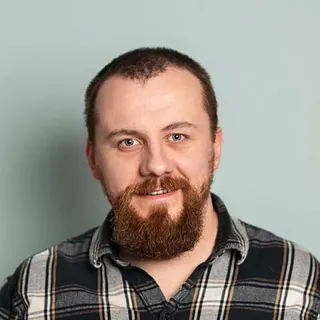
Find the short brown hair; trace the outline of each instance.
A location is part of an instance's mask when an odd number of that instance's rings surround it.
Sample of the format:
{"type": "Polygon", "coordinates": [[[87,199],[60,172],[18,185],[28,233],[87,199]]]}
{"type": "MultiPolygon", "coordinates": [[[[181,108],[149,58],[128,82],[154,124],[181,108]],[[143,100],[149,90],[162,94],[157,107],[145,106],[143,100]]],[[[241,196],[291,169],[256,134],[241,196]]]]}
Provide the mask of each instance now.
{"type": "Polygon", "coordinates": [[[94,143],[95,131],[95,101],[100,88],[105,81],[112,76],[116,76],[145,82],[149,79],[155,77],[166,70],[170,66],[187,70],[199,79],[203,90],[204,104],[205,109],[210,119],[210,123],[212,135],[214,137],[218,125],[217,104],[215,93],[208,72],[197,62],[188,56],[172,49],[160,47],[152,48],[147,47],[137,49],[124,53],[113,60],[102,69],[92,80],[86,90],[85,97],[85,119],[88,135],[88,140],[94,143]]]}

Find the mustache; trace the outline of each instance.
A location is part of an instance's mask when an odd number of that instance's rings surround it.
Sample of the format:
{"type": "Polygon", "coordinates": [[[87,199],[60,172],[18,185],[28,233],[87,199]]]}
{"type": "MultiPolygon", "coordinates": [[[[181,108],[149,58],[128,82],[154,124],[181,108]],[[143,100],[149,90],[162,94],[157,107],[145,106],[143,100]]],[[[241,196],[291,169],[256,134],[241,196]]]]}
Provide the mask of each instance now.
{"type": "Polygon", "coordinates": [[[190,187],[190,185],[187,179],[183,178],[175,178],[168,176],[164,176],[166,177],[160,178],[161,179],[155,177],[153,178],[149,178],[146,180],[142,182],[128,187],[125,193],[129,195],[144,195],[148,193],[155,192],[153,191],[161,189],[165,190],[172,191],[179,189],[185,189],[190,187]]]}

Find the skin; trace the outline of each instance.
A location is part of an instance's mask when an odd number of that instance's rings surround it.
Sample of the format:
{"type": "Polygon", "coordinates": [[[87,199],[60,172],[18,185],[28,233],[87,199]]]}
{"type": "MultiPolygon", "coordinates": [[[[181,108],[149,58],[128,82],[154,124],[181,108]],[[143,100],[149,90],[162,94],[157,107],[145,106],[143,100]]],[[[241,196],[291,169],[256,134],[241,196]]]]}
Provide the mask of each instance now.
{"type": "MultiPolygon", "coordinates": [[[[187,71],[171,67],[164,72],[144,83],[138,81],[114,76],[107,80],[102,86],[97,96],[96,103],[97,120],[95,146],[88,140],[86,148],[86,154],[93,176],[102,183],[107,190],[110,202],[122,192],[126,187],[135,183],[144,181],[147,177],[161,177],[165,175],[187,178],[192,185],[199,189],[212,170],[218,169],[223,141],[222,129],[217,129],[215,143],[212,139],[209,118],[203,106],[202,89],[197,78],[187,71]],[[213,168],[208,167],[213,152],[215,156],[213,168]]],[[[125,247],[122,254],[131,262],[147,271],[159,284],[166,298],[170,297],[175,291],[188,277],[195,267],[209,256],[213,249],[217,231],[217,218],[210,199],[209,194],[205,206],[205,227],[200,241],[192,252],[187,252],[178,258],[165,261],[140,261],[125,255],[125,247]],[[168,281],[168,273],[172,277],[172,281],[168,281]]],[[[182,192],[178,190],[161,197],[133,196],[132,202],[141,216],[147,219],[150,206],[166,202],[171,217],[175,220],[182,207],[182,192]]]]}

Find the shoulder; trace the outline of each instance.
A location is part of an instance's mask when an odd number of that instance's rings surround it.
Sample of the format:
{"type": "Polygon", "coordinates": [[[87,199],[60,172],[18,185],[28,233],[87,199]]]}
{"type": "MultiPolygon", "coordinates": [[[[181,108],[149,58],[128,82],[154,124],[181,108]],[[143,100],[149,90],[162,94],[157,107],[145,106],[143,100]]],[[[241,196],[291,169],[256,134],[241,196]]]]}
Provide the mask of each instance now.
{"type": "Polygon", "coordinates": [[[0,320],[2,315],[16,315],[21,316],[28,307],[28,296],[32,294],[46,293],[47,288],[56,276],[56,272],[59,264],[64,271],[72,273],[73,266],[76,266],[82,263],[89,264],[89,253],[93,235],[97,228],[94,228],[84,233],[69,239],[35,254],[24,260],[18,267],[13,274],[8,277],[2,285],[0,283],[0,320]]]}
{"type": "Polygon", "coordinates": [[[78,262],[82,260],[89,260],[89,253],[93,235],[97,228],[94,228],[80,235],[71,238],[60,243],[35,254],[27,259],[23,263],[28,270],[28,276],[31,277],[31,276],[38,277],[45,273],[50,265],[56,260],[59,260],[60,263],[74,263],[78,262]]]}
{"type": "Polygon", "coordinates": [[[295,258],[296,266],[303,266],[303,262],[310,260],[314,261],[315,265],[319,267],[319,262],[315,256],[310,253],[307,249],[295,242],[284,238],[276,234],[269,231],[239,220],[244,227],[246,231],[251,250],[259,250],[263,253],[265,251],[269,253],[277,253],[281,252],[283,257],[284,254],[288,260],[295,258]]]}
{"type": "Polygon", "coordinates": [[[245,262],[246,268],[251,270],[254,268],[262,271],[269,276],[286,287],[288,292],[297,294],[301,294],[307,299],[314,302],[313,307],[320,313],[320,264],[318,259],[304,247],[295,242],[283,238],[271,232],[266,230],[239,220],[245,229],[248,237],[249,247],[248,254],[245,262]]]}

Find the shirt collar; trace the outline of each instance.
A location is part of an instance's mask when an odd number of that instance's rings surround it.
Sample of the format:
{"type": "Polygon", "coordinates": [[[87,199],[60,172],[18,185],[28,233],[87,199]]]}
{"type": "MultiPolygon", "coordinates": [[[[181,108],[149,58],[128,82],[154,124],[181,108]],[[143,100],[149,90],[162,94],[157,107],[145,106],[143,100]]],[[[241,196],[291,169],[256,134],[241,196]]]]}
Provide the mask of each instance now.
{"type": "Polygon", "coordinates": [[[238,257],[237,264],[243,263],[247,256],[249,249],[249,239],[243,222],[236,218],[231,216],[228,211],[223,201],[216,195],[212,193],[211,197],[214,209],[218,216],[218,233],[214,250],[213,254],[211,255],[211,259],[220,253],[223,253],[227,250],[235,250],[239,253],[238,257]]]}
{"type": "MultiPolygon", "coordinates": [[[[211,193],[211,197],[214,209],[218,216],[218,233],[215,246],[214,251],[209,258],[209,262],[214,260],[217,255],[222,254],[227,250],[236,250],[239,254],[237,263],[240,264],[245,260],[249,249],[249,239],[245,227],[241,221],[236,218],[230,216],[224,202],[215,194],[211,193]]],[[[93,235],[89,252],[89,258],[92,265],[98,269],[101,265],[101,258],[106,255],[108,255],[118,264],[122,266],[129,266],[129,263],[121,260],[117,253],[117,247],[116,243],[112,241],[112,229],[110,219],[114,212],[111,210],[104,222],[101,226],[97,228],[93,235]]]]}

